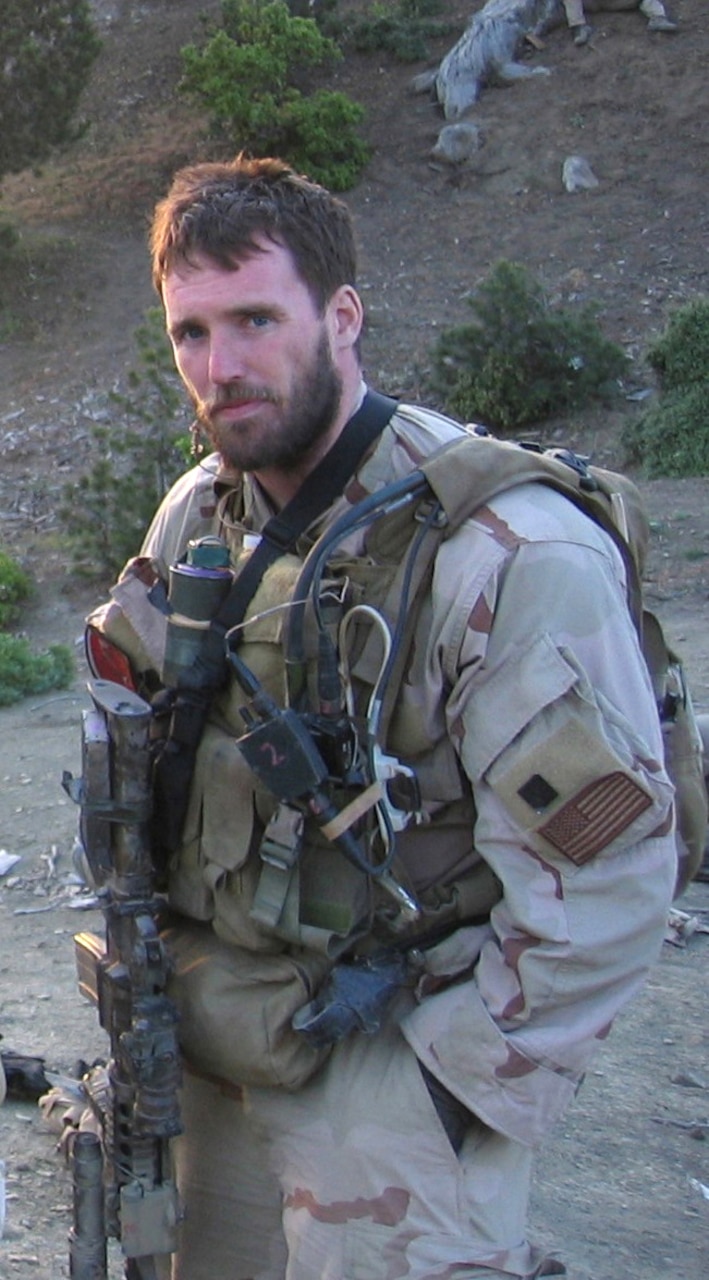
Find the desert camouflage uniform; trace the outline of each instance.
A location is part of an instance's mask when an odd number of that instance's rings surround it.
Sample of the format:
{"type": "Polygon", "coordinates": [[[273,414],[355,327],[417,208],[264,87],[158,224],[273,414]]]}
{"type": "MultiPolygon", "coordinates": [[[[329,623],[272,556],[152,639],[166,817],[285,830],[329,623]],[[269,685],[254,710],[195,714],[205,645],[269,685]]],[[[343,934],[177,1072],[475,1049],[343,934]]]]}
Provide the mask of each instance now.
{"type": "MultiPolygon", "coordinates": [[[[595,1050],[658,956],[675,877],[671,786],[663,768],[660,731],[652,693],[626,606],[623,561],[609,538],[562,496],[537,484],[500,495],[458,529],[438,551],[431,597],[421,616],[412,666],[400,695],[420,726],[422,741],[452,743],[472,786],[477,816],[473,842],[504,888],[487,924],[464,925],[428,952],[417,992],[405,992],[385,1027],[376,1036],[353,1035],[338,1044],[325,1064],[301,1088],[240,1087],[187,1072],[183,1103],[187,1134],[176,1142],[177,1167],[187,1212],[174,1280],[394,1280],[475,1280],[563,1273],[526,1243],[525,1222],[532,1152],[575,1095],[595,1050]],[[417,1058],[470,1110],[472,1122],[456,1157],[424,1085],[417,1058]],[[568,800],[552,820],[543,818],[549,781],[568,800]]],[[[408,471],[437,445],[458,435],[460,428],[435,414],[401,408],[325,523],[357,499],[408,471]]],[[[219,528],[214,502],[214,458],[179,481],[157,516],[142,550],[163,568],[184,550],[187,539],[219,528]]],[[[241,875],[214,875],[194,913],[233,940],[241,875]]],[[[246,478],[239,522],[258,530],[270,513],[263,495],[246,478]]],[[[427,841],[436,838],[435,825],[410,845],[412,883],[426,888],[427,841]]],[[[432,810],[457,793],[458,777],[432,797],[424,758],[420,776],[432,810]]],[[[221,834],[226,846],[242,822],[250,832],[250,803],[221,834]]],[[[188,909],[177,865],[179,908],[188,909]]],[[[214,832],[209,858],[220,860],[214,832]]]]}
{"type": "MultiPolygon", "coordinates": [[[[705,783],[709,794],[709,714],[705,713],[697,716],[698,726],[702,742],[703,768],[705,783]]],[[[703,859],[695,878],[701,882],[709,883],[709,828],[706,838],[703,859]]]]}
{"type": "Polygon", "coordinates": [[[585,12],[590,13],[601,11],[620,11],[638,8],[643,15],[649,19],[654,18],[663,18],[667,16],[665,6],[662,0],[562,0],[569,27],[582,26],[586,21],[585,12]]]}

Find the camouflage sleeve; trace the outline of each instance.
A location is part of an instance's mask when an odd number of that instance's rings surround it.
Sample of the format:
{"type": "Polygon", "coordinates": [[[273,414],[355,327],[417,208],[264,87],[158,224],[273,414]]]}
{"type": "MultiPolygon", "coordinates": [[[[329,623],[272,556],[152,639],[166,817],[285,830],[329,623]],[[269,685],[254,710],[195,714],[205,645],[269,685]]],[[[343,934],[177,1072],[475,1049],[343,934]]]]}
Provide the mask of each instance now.
{"type": "Polygon", "coordinates": [[[205,461],[179,478],[162,501],[145,536],[139,555],[128,561],[110,593],[110,599],[92,612],[87,619],[87,625],[99,631],[128,657],[138,677],[161,672],[164,658],[166,623],[165,614],[152,602],[151,593],[159,580],[167,584],[169,566],[183,555],[190,540],[215,531],[215,494],[214,485],[218,464],[217,455],[210,455],[205,461]]]}
{"type": "Polygon", "coordinates": [[[215,494],[214,485],[219,463],[218,455],[212,453],[198,465],[187,472],[174,484],[160,505],[145,536],[140,552],[140,556],[152,558],[160,576],[166,580],[169,566],[183,556],[189,541],[214,532],[215,508],[215,494]]]}
{"type": "Polygon", "coordinates": [[[660,728],[648,676],[626,607],[621,559],[607,537],[557,495],[529,486],[499,499],[451,539],[440,554],[435,585],[437,661],[449,688],[448,727],[473,788],[477,810],[475,844],[502,882],[503,894],[486,930],[470,930],[469,978],[423,999],[402,1027],[419,1058],[457,1098],[491,1127],[529,1146],[540,1140],[574,1095],[595,1048],[658,956],[676,875],[671,785],[663,767],[660,728]]]}

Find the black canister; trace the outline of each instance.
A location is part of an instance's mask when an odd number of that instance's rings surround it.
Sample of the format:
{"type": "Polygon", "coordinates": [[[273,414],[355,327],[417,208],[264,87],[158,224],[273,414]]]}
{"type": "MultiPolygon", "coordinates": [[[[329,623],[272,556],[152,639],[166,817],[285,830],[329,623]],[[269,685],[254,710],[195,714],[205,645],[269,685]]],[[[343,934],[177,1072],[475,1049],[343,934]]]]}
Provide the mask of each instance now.
{"type": "Polygon", "coordinates": [[[210,536],[189,542],[185,560],[173,564],[169,570],[168,599],[171,611],[168,619],[163,678],[166,685],[175,686],[181,674],[192,666],[199,652],[211,619],[215,616],[229,591],[233,580],[230,564],[229,550],[224,541],[216,536],[210,536]]]}

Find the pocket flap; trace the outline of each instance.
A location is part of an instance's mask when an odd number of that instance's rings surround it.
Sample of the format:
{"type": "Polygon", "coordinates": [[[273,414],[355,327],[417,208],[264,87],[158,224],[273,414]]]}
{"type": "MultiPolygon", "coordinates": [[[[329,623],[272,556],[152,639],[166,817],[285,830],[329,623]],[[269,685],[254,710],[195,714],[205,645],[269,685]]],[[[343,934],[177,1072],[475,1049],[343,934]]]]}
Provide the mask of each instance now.
{"type": "Polygon", "coordinates": [[[672,787],[648,745],[637,736],[633,728],[601,692],[592,688],[571,650],[557,650],[546,636],[519,653],[512,651],[473,697],[463,747],[465,766],[474,766],[474,779],[491,790],[524,837],[524,841],[544,857],[562,861],[565,868],[580,867],[601,853],[609,854],[632,845],[662,828],[671,809],[672,787]]]}
{"type": "Polygon", "coordinates": [[[232,737],[213,726],[208,726],[200,745],[193,786],[193,797],[196,792],[200,802],[198,807],[201,817],[201,855],[203,861],[216,863],[222,870],[233,871],[239,869],[246,861],[251,844],[253,824],[253,776],[232,737]]]}
{"type": "Polygon", "coordinates": [[[476,688],[471,703],[463,748],[463,756],[466,769],[474,780],[480,780],[500,754],[544,708],[556,701],[578,682],[578,672],[564,657],[547,635],[535,639],[530,646],[509,651],[504,661],[490,672],[485,682],[476,688]]]}

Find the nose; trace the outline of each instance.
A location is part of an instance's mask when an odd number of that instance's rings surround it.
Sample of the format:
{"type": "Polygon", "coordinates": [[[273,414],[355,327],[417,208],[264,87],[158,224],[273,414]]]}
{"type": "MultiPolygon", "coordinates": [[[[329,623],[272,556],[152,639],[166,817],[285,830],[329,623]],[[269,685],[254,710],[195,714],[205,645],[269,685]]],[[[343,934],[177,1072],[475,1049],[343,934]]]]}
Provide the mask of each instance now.
{"type": "Polygon", "coordinates": [[[246,372],[242,349],[242,345],[233,330],[218,331],[210,333],[208,370],[210,381],[215,385],[225,385],[244,378],[246,372]]]}

